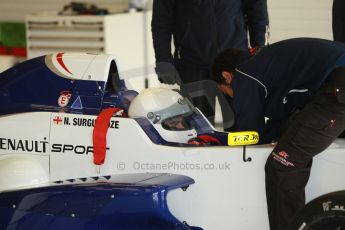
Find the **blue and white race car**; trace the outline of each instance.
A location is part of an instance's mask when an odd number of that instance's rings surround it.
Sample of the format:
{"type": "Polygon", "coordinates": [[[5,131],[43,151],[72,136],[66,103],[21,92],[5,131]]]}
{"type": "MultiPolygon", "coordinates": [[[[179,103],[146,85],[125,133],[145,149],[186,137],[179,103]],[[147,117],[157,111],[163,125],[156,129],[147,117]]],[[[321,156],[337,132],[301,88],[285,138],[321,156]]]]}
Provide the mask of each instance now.
{"type": "MultiPolygon", "coordinates": [[[[60,229],[64,228],[83,229],[201,229],[214,230],[269,229],[268,223],[264,179],[264,164],[274,145],[245,145],[257,143],[259,136],[254,132],[228,133],[217,131],[207,120],[199,110],[177,91],[164,89],[146,89],[139,93],[126,88],[125,81],[119,74],[115,57],[111,55],[59,53],[28,60],[0,74],[0,229],[60,229]]],[[[308,202],[327,193],[341,191],[317,199],[309,204],[296,220],[292,229],[311,229],[315,225],[332,225],[333,229],[345,225],[345,192],[345,180],[341,178],[345,173],[345,140],[339,139],[314,159],[311,175],[306,192],[308,202]]]]}

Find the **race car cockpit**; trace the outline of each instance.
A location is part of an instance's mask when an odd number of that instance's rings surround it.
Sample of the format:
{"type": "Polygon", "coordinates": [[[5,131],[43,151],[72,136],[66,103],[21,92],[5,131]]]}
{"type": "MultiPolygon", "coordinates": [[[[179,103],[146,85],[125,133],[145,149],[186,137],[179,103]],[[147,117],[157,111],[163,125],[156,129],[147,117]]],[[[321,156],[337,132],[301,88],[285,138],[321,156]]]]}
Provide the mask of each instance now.
{"type": "Polygon", "coordinates": [[[124,79],[120,76],[114,55],[100,54],[57,53],[39,57],[25,61],[0,74],[0,115],[27,112],[61,112],[69,114],[92,115],[98,116],[105,108],[117,108],[123,110],[123,114],[127,114],[136,121],[155,144],[172,145],[187,144],[191,139],[193,144],[200,143],[200,136],[207,135],[207,140],[201,140],[202,144],[221,145],[229,145],[228,133],[216,131],[200,111],[192,105],[188,99],[176,91],[165,89],[147,89],[139,94],[134,90],[127,90],[124,79]]]}

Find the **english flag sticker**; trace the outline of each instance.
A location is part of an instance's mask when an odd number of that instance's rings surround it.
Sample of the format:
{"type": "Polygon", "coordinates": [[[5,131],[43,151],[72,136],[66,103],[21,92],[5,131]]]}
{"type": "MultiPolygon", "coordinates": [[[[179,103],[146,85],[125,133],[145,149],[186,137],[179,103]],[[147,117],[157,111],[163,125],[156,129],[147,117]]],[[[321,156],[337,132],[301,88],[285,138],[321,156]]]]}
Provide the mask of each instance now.
{"type": "Polygon", "coordinates": [[[62,117],[58,116],[55,116],[53,119],[53,123],[57,125],[58,125],[62,124],[62,120],[63,122],[62,117]]]}

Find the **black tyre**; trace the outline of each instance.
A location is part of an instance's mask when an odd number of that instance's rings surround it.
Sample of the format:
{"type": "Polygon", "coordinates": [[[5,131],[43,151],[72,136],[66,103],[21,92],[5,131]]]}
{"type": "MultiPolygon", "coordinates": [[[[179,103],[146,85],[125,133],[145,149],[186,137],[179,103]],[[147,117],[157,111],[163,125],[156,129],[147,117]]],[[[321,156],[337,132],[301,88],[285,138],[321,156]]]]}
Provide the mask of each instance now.
{"type": "Polygon", "coordinates": [[[340,191],[327,194],[317,198],[308,203],[302,211],[298,213],[293,221],[286,230],[345,230],[345,191],[340,191]]]}

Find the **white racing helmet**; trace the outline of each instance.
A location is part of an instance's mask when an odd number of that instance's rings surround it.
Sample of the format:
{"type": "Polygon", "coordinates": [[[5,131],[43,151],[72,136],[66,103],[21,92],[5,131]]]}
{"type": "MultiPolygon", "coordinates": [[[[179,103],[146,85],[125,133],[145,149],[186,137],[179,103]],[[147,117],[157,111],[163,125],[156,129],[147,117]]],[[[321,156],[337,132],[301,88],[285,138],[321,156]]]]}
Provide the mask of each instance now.
{"type": "Polygon", "coordinates": [[[134,98],[130,105],[128,112],[129,117],[133,118],[140,117],[146,117],[162,137],[165,140],[170,142],[187,143],[192,138],[197,136],[196,130],[192,127],[190,122],[188,122],[188,117],[194,115],[195,109],[188,99],[183,97],[176,91],[170,89],[158,88],[151,88],[144,90],[134,98]]]}

